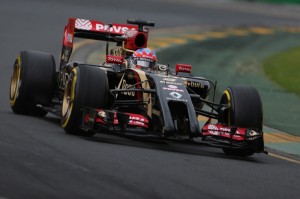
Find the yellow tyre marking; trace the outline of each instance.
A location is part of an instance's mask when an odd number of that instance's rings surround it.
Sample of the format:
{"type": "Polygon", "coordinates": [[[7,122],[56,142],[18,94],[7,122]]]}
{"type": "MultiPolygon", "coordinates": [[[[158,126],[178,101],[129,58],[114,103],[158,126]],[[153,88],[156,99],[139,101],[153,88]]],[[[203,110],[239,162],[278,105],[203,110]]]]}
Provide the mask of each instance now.
{"type": "Polygon", "coordinates": [[[18,55],[17,60],[17,62],[15,66],[14,65],[13,73],[11,81],[10,96],[10,106],[12,107],[14,106],[19,93],[20,80],[21,66],[21,57],[22,56],[18,55]]]}
{"type": "MultiPolygon", "coordinates": [[[[63,129],[64,128],[68,125],[70,117],[71,117],[71,113],[72,113],[75,95],[75,90],[77,78],[77,71],[75,67],[72,71],[73,73],[72,85],[71,89],[71,93],[70,100],[68,105],[68,109],[65,114],[61,116],[65,119],[64,120],[62,124],[63,129]]],[[[63,106],[64,108],[64,103],[63,106]]],[[[64,109],[63,107],[62,109],[64,109]]]]}
{"type": "MultiPolygon", "coordinates": [[[[224,93],[226,96],[228,100],[228,102],[229,110],[231,107],[231,101],[230,94],[228,90],[225,90],[224,93]]],[[[231,120],[230,115],[230,110],[228,112],[228,126],[231,126],[230,121],[231,120]]]]}

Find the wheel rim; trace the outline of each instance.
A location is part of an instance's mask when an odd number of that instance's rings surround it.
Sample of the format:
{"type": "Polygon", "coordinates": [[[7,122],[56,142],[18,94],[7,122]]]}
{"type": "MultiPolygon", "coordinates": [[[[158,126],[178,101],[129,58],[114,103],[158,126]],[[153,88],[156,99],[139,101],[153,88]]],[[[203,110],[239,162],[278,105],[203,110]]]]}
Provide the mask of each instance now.
{"type": "Polygon", "coordinates": [[[71,92],[72,88],[71,87],[71,83],[68,83],[66,86],[66,88],[64,94],[62,108],[62,116],[65,117],[69,111],[72,102],[71,101],[71,92]]]}
{"type": "Polygon", "coordinates": [[[76,72],[77,71],[73,70],[73,74],[71,78],[67,81],[64,94],[62,106],[62,125],[64,129],[67,125],[71,116],[72,111],[73,109],[75,93],[76,79],[76,72]]]}
{"type": "Polygon", "coordinates": [[[228,106],[228,110],[226,116],[225,122],[226,122],[228,126],[231,126],[231,114],[230,114],[232,106],[231,103],[231,99],[230,94],[228,90],[225,90],[221,101],[221,104],[226,104],[228,106]]]}
{"type": "Polygon", "coordinates": [[[19,92],[20,78],[20,57],[18,57],[13,69],[13,73],[11,79],[10,96],[10,105],[13,106],[14,106],[19,92]]]}

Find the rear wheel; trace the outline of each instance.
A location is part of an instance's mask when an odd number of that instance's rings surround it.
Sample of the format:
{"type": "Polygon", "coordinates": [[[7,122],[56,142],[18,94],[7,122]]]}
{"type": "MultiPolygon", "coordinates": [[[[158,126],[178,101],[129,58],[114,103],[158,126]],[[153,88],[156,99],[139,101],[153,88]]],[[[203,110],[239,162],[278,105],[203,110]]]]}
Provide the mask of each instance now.
{"type": "Polygon", "coordinates": [[[25,114],[39,116],[45,116],[47,112],[35,106],[38,104],[45,106],[50,106],[52,101],[53,93],[55,85],[55,62],[53,56],[47,53],[32,51],[22,51],[18,56],[15,62],[13,69],[13,73],[11,78],[10,93],[10,105],[14,113],[25,114]]]}
{"type": "Polygon", "coordinates": [[[108,82],[107,76],[104,70],[93,66],[85,65],[80,65],[73,69],[70,75],[70,77],[66,84],[64,94],[62,108],[62,112],[61,123],[66,133],[73,134],[88,136],[92,136],[96,133],[92,132],[86,132],[80,129],[82,118],[82,113],[81,109],[85,107],[98,108],[103,108],[107,105],[108,82]]]}
{"type": "MultiPolygon", "coordinates": [[[[222,122],[229,126],[234,126],[246,128],[250,128],[261,132],[263,127],[263,113],[262,104],[260,96],[258,92],[255,88],[251,87],[243,86],[233,86],[226,89],[223,94],[221,100],[220,104],[224,104],[229,107],[223,114],[221,123],[222,122]]],[[[248,156],[252,155],[255,151],[253,148],[239,149],[223,148],[224,153],[229,155],[242,156],[248,156]]],[[[261,143],[263,147],[263,139],[261,143]]]]}

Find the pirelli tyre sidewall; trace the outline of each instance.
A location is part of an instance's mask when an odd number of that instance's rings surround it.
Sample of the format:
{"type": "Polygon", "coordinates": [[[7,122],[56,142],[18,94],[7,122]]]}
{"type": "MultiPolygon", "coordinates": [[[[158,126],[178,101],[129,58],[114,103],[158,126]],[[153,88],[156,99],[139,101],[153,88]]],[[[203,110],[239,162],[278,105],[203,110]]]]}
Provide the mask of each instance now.
{"type": "Polygon", "coordinates": [[[11,77],[10,94],[10,105],[12,109],[15,113],[21,114],[25,114],[39,116],[43,116],[47,114],[47,112],[35,106],[38,104],[45,106],[50,106],[52,100],[55,84],[55,61],[52,55],[43,52],[31,51],[21,51],[17,57],[14,64],[13,68],[13,72],[11,77]]]}
{"type": "Polygon", "coordinates": [[[81,130],[80,127],[82,120],[82,108],[86,107],[99,108],[104,108],[107,104],[108,85],[108,81],[107,76],[105,71],[98,67],[87,65],[82,64],[73,69],[66,84],[63,99],[62,107],[61,124],[65,131],[70,134],[74,134],[88,136],[92,136],[95,132],[86,132],[81,130]]]}
{"type": "MultiPolygon", "coordinates": [[[[234,126],[239,127],[250,128],[257,131],[262,132],[263,126],[263,111],[262,104],[260,96],[258,92],[255,88],[246,86],[231,86],[225,90],[221,98],[220,104],[228,104],[229,108],[223,115],[222,121],[226,123],[229,126],[234,126]]],[[[257,141],[257,142],[253,148],[246,149],[242,150],[241,149],[237,150],[232,149],[228,148],[223,148],[224,152],[229,155],[245,156],[249,156],[258,151],[263,150],[263,137],[257,141]]]]}

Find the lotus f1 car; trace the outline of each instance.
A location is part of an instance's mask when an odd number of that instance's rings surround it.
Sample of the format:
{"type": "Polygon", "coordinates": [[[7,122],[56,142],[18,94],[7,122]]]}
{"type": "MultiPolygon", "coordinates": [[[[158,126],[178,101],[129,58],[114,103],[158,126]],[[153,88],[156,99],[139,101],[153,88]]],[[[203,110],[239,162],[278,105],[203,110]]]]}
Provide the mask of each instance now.
{"type": "Polygon", "coordinates": [[[173,70],[168,65],[156,64],[152,70],[146,71],[129,67],[128,60],[135,50],[147,47],[149,30],[146,26],[155,26],[152,22],[137,20],[128,20],[126,24],[105,24],[98,21],[70,18],[65,28],[59,69],[57,72],[53,56],[47,53],[34,51],[23,51],[17,56],[13,69],[10,92],[10,104],[14,113],[44,116],[50,112],[60,117],[62,126],[67,133],[91,136],[97,133],[109,133],[126,135],[149,136],[164,140],[185,140],[222,148],[225,153],[230,155],[247,156],[264,151],[262,124],[263,119],[261,98],[256,88],[245,86],[230,86],[224,92],[219,103],[215,103],[216,83],[208,79],[200,77],[195,77],[191,74],[192,66],[185,64],[177,64],[173,70]],[[75,37],[103,41],[106,46],[106,59],[103,64],[94,65],[70,61],[75,37]],[[199,121],[199,116],[207,118],[207,122],[200,126],[199,121]],[[110,44],[114,44],[113,49],[110,44]]]}

